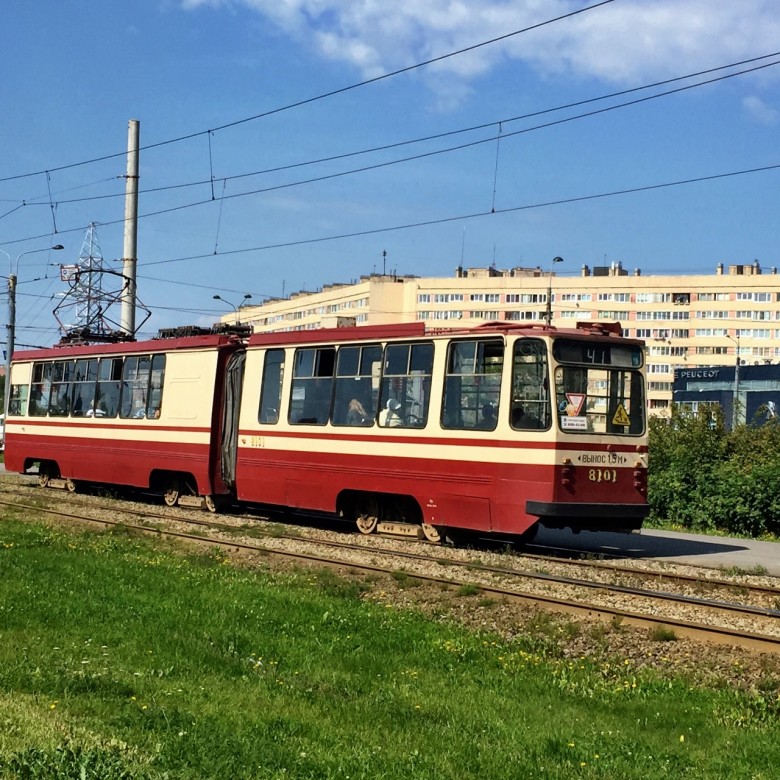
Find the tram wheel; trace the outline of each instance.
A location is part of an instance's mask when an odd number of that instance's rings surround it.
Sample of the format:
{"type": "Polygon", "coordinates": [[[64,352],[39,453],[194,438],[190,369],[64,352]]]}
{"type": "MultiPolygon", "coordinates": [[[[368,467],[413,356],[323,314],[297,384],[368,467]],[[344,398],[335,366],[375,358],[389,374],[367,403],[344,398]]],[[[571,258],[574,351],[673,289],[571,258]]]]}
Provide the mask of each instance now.
{"type": "Polygon", "coordinates": [[[358,497],[355,501],[353,511],[358,530],[363,534],[368,535],[375,532],[379,521],[379,509],[376,497],[369,494],[358,497]]]}
{"type": "Polygon", "coordinates": [[[442,535],[440,529],[437,527],[427,523],[422,523],[423,534],[427,540],[433,543],[438,544],[442,542],[442,535]]]}
{"type": "Polygon", "coordinates": [[[208,511],[212,513],[217,513],[219,510],[219,503],[215,497],[211,495],[206,495],[204,498],[205,505],[208,511]]]}
{"type": "Polygon", "coordinates": [[[77,492],[78,486],[74,480],[70,479],[66,479],[65,483],[65,487],[68,492],[73,493],[77,492]]]}
{"type": "Polygon", "coordinates": [[[42,462],[39,464],[38,483],[39,487],[48,487],[51,479],[53,475],[51,466],[47,462],[42,462]]]}
{"type": "Polygon", "coordinates": [[[163,498],[164,502],[167,506],[172,507],[176,505],[181,493],[181,485],[179,479],[174,477],[170,479],[163,494],[163,498]]]}

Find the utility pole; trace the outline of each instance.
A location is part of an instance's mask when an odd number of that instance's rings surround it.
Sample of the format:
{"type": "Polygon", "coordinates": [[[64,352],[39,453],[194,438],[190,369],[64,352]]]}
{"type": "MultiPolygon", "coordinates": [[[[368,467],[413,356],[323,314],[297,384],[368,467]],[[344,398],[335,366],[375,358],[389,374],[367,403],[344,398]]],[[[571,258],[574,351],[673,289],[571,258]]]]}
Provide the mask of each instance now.
{"type": "Polygon", "coordinates": [[[129,120],[128,137],[124,236],[123,275],[126,279],[122,299],[120,327],[128,337],[134,337],[136,326],[136,278],[137,256],[137,229],[140,125],[139,120],[129,120]]]}
{"type": "Polygon", "coordinates": [[[739,395],[740,379],[740,333],[737,328],[734,338],[726,333],[727,338],[735,342],[735,351],[736,357],[735,364],[734,385],[732,407],[732,430],[736,428],[740,421],[739,409],[740,403],[739,395]]]}
{"type": "Polygon", "coordinates": [[[552,282],[553,268],[556,263],[564,262],[562,257],[555,257],[551,262],[548,278],[548,283],[546,307],[546,325],[550,327],[552,320],[552,282]]]}
{"type": "Polygon", "coordinates": [[[11,363],[15,345],[16,315],[16,292],[19,261],[26,255],[53,250],[57,251],[65,249],[60,243],[53,246],[40,249],[29,250],[18,255],[14,265],[9,254],[4,252],[9,258],[8,295],[8,312],[6,358],[4,413],[4,429],[6,436],[8,431],[7,421],[10,401],[11,382],[11,363]]]}

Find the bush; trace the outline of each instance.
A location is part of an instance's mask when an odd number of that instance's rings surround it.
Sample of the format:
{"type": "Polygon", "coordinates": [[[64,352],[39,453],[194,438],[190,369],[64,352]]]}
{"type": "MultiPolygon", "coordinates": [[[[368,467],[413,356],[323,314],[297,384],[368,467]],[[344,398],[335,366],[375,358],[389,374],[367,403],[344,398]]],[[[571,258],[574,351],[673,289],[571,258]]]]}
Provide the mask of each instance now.
{"type": "Polygon", "coordinates": [[[697,415],[684,414],[674,405],[670,418],[653,418],[650,422],[650,459],[648,481],[648,493],[652,520],[671,521],[696,531],[717,530],[742,535],[780,534],[780,424],[772,422],[762,426],[740,425],[732,431],[726,430],[719,406],[701,407],[697,415]]]}

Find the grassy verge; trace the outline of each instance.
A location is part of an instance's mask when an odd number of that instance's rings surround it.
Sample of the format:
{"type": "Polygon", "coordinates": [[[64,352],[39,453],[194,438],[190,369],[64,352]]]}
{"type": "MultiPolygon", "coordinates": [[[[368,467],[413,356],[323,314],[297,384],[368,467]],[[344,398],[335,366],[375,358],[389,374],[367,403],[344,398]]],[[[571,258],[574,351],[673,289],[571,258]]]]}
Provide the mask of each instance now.
{"type": "Polygon", "coordinates": [[[749,697],[731,690],[693,690],[683,681],[635,671],[630,658],[600,665],[551,655],[543,643],[528,639],[509,644],[363,599],[360,584],[310,570],[283,573],[232,566],[217,551],[182,554],[146,540],[116,534],[70,533],[7,518],[0,523],[0,777],[167,778],[626,778],[770,778],[780,762],[777,694],[749,697]]]}

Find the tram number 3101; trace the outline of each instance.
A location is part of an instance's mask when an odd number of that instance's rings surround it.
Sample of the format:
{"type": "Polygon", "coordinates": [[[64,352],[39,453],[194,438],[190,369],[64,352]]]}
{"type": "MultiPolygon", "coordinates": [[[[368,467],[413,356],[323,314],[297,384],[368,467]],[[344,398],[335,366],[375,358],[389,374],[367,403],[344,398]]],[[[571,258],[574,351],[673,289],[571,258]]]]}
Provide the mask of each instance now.
{"type": "Polygon", "coordinates": [[[617,469],[612,469],[592,468],[588,470],[588,480],[594,482],[606,482],[617,483],[617,469]]]}

